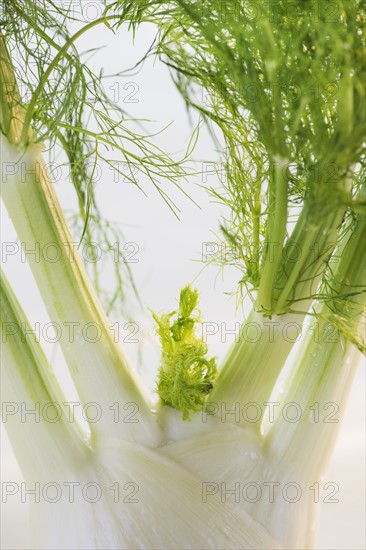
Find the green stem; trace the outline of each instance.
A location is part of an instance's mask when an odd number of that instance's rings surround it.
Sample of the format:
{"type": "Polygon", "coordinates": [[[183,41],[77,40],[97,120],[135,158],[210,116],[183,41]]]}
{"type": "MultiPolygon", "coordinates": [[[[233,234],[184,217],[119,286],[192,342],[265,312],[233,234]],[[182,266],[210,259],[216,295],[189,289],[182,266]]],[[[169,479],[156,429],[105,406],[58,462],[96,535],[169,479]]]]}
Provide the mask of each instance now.
{"type": "MultiPolygon", "coordinates": [[[[283,312],[289,296],[292,293],[296,286],[296,283],[301,273],[302,268],[305,262],[305,260],[298,259],[294,264],[292,269],[290,273],[287,277],[284,287],[281,291],[280,295],[276,302],[275,309],[276,313],[279,314],[283,312]]],[[[302,258],[306,258],[308,257],[311,251],[314,240],[318,234],[318,228],[306,229],[305,238],[302,244],[301,250],[301,254],[302,258]]]]}
{"type": "Polygon", "coordinates": [[[261,186],[258,184],[256,189],[252,208],[253,220],[253,232],[252,255],[254,267],[252,270],[255,274],[255,279],[258,280],[260,267],[259,264],[260,237],[261,222],[261,186]]]}
{"type": "MultiPolygon", "coordinates": [[[[294,301],[300,304],[301,309],[305,311],[309,297],[316,294],[317,288],[326,267],[328,261],[335,249],[340,229],[346,210],[346,205],[341,202],[334,205],[334,209],[315,220],[313,212],[314,206],[310,202],[306,202],[303,208],[294,230],[283,250],[282,261],[279,271],[280,275],[276,281],[275,292],[275,306],[274,311],[278,314],[284,313],[294,301]],[[292,256],[292,250],[295,246],[296,260],[292,256]]],[[[350,182],[347,178],[338,183],[339,192],[349,192],[350,182]]]]}
{"type": "Polygon", "coordinates": [[[256,304],[258,309],[271,312],[273,308],[273,289],[281,259],[282,251],[286,233],[288,194],[288,182],[286,174],[286,167],[288,160],[281,158],[273,157],[274,168],[271,174],[269,206],[269,211],[267,225],[266,239],[267,251],[262,273],[256,304]]]}
{"type": "Polygon", "coordinates": [[[4,38],[0,31],[0,131],[6,135],[10,143],[19,143],[23,127],[24,114],[24,110],[21,104],[21,99],[18,88],[9,54],[6,47],[4,38]]]}

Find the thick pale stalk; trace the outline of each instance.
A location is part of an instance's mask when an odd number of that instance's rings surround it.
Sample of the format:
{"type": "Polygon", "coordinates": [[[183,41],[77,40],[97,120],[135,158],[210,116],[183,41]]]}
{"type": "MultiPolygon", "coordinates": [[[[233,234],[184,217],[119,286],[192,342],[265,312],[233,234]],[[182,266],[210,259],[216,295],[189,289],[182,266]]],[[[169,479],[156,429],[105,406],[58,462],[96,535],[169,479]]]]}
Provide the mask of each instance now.
{"type": "Polygon", "coordinates": [[[14,225],[52,321],[59,326],[60,344],[83,405],[89,402],[96,402],[101,411],[101,417],[93,426],[94,433],[101,432],[144,441],[154,443],[156,436],[155,421],[149,409],[149,403],[141,383],[130,367],[119,346],[113,339],[113,335],[96,295],[88,279],[65,221],[46,168],[39,145],[29,146],[26,151],[20,152],[1,135],[0,140],[2,163],[10,172],[1,183],[1,195],[14,225]],[[121,407],[131,407],[127,412],[136,411],[135,423],[114,422],[114,413],[109,407],[116,407],[115,402],[121,407]]]}
{"type": "Polygon", "coordinates": [[[254,506],[250,513],[260,522],[266,521],[271,533],[288,548],[301,549],[314,547],[319,506],[319,491],[324,496],[324,488],[323,476],[330,456],[333,450],[358,362],[359,352],[351,343],[345,351],[342,344],[323,344],[311,345],[302,360],[298,356],[295,360],[301,361],[301,375],[296,376],[296,382],[291,384],[292,393],[286,392],[283,400],[276,398],[279,404],[275,410],[275,421],[272,429],[267,436],[264,449],[270,461],[264,476],[266,483],[274,488],[275,500],[267,513],[259,504],[254,506]]]}
{"type": "MultiPolygon", "coordinates": [[[[276,399],[279,403],[273,424],[266,438],[265,448],[273,463],[268,481],[275,482],[280,479],[285,483],[297,483],[302,493],[302,499],[307,503],[306,510],[294,506],[290,503],[284,503],[283,511],[293,509],[297,511],[292,521],[287,523],[286,537],[288,541],[293,541],[293,547],[298,549],[301,540],[305,547],[311,547],[314,541],[315,531],[311,527],[315,520],[317,509],[314,491],[321,481],[329,458],[334,446],[360,356],[359,350],[329,323],[329,315],[334,315],[333,322],[346,313],[350,331],[358,332],[363,327],[365,302],[364,289],[366,270],[364,247],[366,236],[365,218],[361,214],[350,226],[351,236],[341,245],[341,258],[338,264],[333,260],[332,270],[334,277],[332,284],[333,299],[329,297],[328,303],[317,305],[318,326],[316,331],[310,323],[306,334],[298,347],[288,378],[284,382],[285,391],[276,399]],[[298,522],[301,513],[306,521],[298,522]]],[[[273,532],[278,540],[279,533],[277,527],[280,521],[281,507],[274,509],[274,513],[270,520],[273,532]]],[[[263,518],[259,510],[254,515],[260,522],[263,518]]]]}
{"type": "Polygon", "coordinates": [[[271,451],[281,462],[289,459],[303,469],[320,471],[324,468],[331,453],[345,409],[350,388],[359,363],[360,354],[356,347],[351,344],[340,341],[334,344],[311,345],[301,361],[302,370],[291,385],[291,389],[296,391],[291,395],[291,403],[296,403],[296,410],[291,410],[291,415],[296,421],[289,420],[285,422],[279,417],[268,440],[271,451]],[[305,448],[311,448],[311,462],[304,454],[305,448]]]}
{"type": "Polygon", "coordinates": [[[79,463],[90,453],[75,420],[70,421],[68,413],[63,405],[65,399],[39,344],[31,334],[29,324],[3,273],[1,273],[0,284],[0,323],[2,354],[1,387],[2,419],[22,470],[27,480],[37,480],[46,467],[50,474],[62,471],[67,472],[70,465],[79,463]]]}
{"type": "MultiPolygon", "coordinates": [[[[293,367],[285,384],[284,400],[296,402],[302,411],[301,422],[289,424],[279,417],[272,427],[270,434],[271,448],[280,456],[288,456],[290,446],[295,450],[300,447],[295,442],[298,432],[303,439],[305,430],[303,423],[310,426],[310,434],[313,439],[317,431],[317,422],[310,422],[320,412],[313,410],[314,404],[319,402],[319,408],[328,402],[323,399],[331,399],[333,395],[337,407],[336,396],[347,392],[348,384],[345,380],[352,379],[354,373],[355,353],[352,345],[337,329],[336,323],[346,313],[350,327],[344,326],[347,321],[343,321],[343,330],[350,330],[353,337],[364,326],[366,265],[364,254],[364,245],[366,238],[365,216],[359,215],[350,230],[351,234],[343,246],[340,262],[332,267],[334,275],[332,286],[333,294],[326,303],[317,305],[316,310],[318,321],[317,331],[311,324],[293,362],[293,367]],[[328,321],[329,315],[331,321],[333,315],[333,324],[328,321]]],[[[324,441],[321,436],[318,441],[324,441]]],[[[326,411],[322,413],[326,417],[326,411]]]]}
{"type": "Polygon", "coordinates": [[[209,397],[208,402],[209,409],[221,415],[225,421],[241,425],[250,424],[259,432],[262,420],[262,414],[271,395],[279,375],[294,344],[301,334],[304,315],[287,314],[271,320],[253,311],[241,329],[239,342],[234,344],[225,361],[214,388],[209,397]]]}

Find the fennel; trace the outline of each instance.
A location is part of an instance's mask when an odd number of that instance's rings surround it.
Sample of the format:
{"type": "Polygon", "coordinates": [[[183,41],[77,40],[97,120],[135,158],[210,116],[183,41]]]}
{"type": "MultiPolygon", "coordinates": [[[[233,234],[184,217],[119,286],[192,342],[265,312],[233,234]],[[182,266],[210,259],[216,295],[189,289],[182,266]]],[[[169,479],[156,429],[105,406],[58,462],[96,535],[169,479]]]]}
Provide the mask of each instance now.
{"type": "MultiPolygon", "coordinates": [[[[261,12],[259,19],[251,18],[247,1],[224,3],[214,0],[201,4],[183,0],[104,3],[103,16],[90,23],[50,1],[10,1],[4,6],[0,47],[0,149],[3,166],[23,166],[23,173],[4,171],[0,193],[21,241],[27,245],[56,243],[62,254],[58,263],[28,261],[52,322],[76,324],[75,341],[62,337],[60,344],[81,403],[98,402],[103,412],[99,422],[88,424],[88,431],[62,417],[60,422],[22,422],[10,412],[4,420],[27,483],[64,488],[93,486],[97,493],[32,503],[31,510],[31,545],[38,548],[311,548],[315,543],[316,506],[309,491],[300,498],[258,498],[245,492],[247,485],[260,491],[295,484],[302,489],[323,473],[339,425],[314,424],[307,414],[296,424],[279,417],[267,430],[261,417],[254,423],[231,412],[239,405],[267,403],[278,386],[279,376],[287,372],[280,403],[294,402],[305,412],[315,402],[336,401],[343,410],[360,351],[364,352],[365,234],[365,60],[363,56],[365,11],[359,0],[340,1],[338,17],[332,21],[323,13],[326,2],[296,0],[300,16],[294,20],[286,11],[286,2],[278,1],[278,13],[261,12]],[[220,131],[225,144],[225,181],[208,192],[228,207],[229,217],[220,221],[223,240],[240,251],[239,297],[245,291],[252,297],[253,309],[247,317],[262,329],[261,338],[253,343],[243,340],[234,345],[216,374],[216,362],[196,332],[198,294],[188,286],[181,291],[178,312],[154,315],[162,345],[162,358],[157,381],[160,403],[155,410],[143,384],[112,337],[98,294],[100,285],[91,283],[76,249],[65,250],[72,239],[43,157],[44,145],[61,148],[70,166],[82,227],[81,240],[92,241],[93,223],[102,228],[87,160],[114,165],[110,151],[118,153],[131,168],[136,162],[171,208],[176,209],[159,183],[161,176],[178,186],[187,174],[182,164],[129,127],[123,112],[108,99],[101,80],[81,62],[76,40],[102,24],[116,32],[124,22],[136,33],[141,22],[154,22],[159,34],[151,52],[166,62],[186,103],[220,131]],[[115,423],[107,413],[115,402],[136,404],[139,421],[115,423]],[[283,328],[294,322],[304,330],[289,369],[286,363],[295,341],[283,339],[283,328]],[[98,325],[102,337],[96,342],[81,342],[80,326],[98,325]],[[197,88],[204,89],[210,101],[203,105],[197,97],[197,88]],[[31,97],[27,103],[18,89],[22,84],[31,97]],[[326,340],[329,327],[338,335],[335,341],[326,340]],[[264,337],[269,326],[273,337],[271,343],[264,337]],[[73,35],[68,29],[71,24],[80,25],[73,35]],[[252,85],[258,94],[254,99],[248,91],[252,85]],[[321,338],[314,339],[313,320],[321,338]],[[315,448],[311,459],[303,452],[315,448]]],[[[4,360],[2,393],[4,402],[39,404],[65,413],[65,398],[39,344],[29,335],[29,323],[5,275],[1,279],[1,324],[4,360]]],[[[130,183],[138,185],[131,170],[130,183]]]]}

